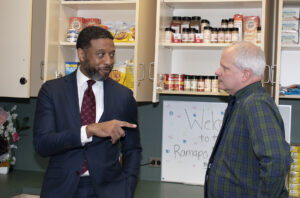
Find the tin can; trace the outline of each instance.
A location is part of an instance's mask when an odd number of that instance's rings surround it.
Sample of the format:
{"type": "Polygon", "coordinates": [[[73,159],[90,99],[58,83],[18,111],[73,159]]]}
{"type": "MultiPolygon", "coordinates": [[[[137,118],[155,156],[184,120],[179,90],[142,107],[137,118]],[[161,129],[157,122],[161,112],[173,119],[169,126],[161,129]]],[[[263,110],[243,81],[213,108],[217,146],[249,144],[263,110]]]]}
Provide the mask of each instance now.
{"type": "Polygon", "coordinates": [[[177,74],[171,74],[170,78],[172,86],[171,84],[171,90],[179,90],[179,75],[177,74]]]}
{"type": "Polygon", "coordinates": [[[184,75],[180,74],[179,77],[178,81],[179,85],[179,90],[182,91],[184,90],[184,82],[185,78],[184,80],[184,75]]]}
{"type": "Polygon", "coordinates": [[[74,29],[78,31],[79,33],[84,27],[83,28],[84,24],[84,18],[82,17],[71,17],[70,20],[69,28],[72,29],[74,29]]]}
{"type": "Polygon", "coordinates": [[[170,75],[168,74],[164,74],[164,90],[171,90],[172,84],[170,77],[170,75]]]}

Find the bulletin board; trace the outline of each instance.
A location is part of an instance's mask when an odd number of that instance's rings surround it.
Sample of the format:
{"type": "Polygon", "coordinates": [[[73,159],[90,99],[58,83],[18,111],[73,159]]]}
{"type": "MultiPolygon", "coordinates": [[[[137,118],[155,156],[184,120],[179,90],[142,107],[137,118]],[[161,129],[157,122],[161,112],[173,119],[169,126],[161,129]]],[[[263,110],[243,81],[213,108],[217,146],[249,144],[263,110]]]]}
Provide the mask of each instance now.
{"type": "MultiPolygon", "coordinates": [[[[198,185],[204,185],[205,174],[208,161],[222,124],[222,120],[228,103],[197,102],[185,101],[163,101],[163,123],[162,152],[161,181],[182,183],[198,185]]],[[[286,105],[283,107],[279,107],[283,116],[286,132],[286,139],[290,140],[290,130],[291,108],[286,105]]]]}

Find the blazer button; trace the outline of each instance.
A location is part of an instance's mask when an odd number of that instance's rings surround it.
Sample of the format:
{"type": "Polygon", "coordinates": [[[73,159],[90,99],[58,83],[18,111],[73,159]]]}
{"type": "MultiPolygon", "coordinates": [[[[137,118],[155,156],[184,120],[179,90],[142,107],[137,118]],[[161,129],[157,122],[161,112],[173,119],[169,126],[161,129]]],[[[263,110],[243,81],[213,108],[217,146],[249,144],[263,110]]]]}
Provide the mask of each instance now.
{"type": "Polygon", "coordinates": [[[76,171],[76,174],[79,175],[80,175],[81,172],[80,171],[76,171]]]}

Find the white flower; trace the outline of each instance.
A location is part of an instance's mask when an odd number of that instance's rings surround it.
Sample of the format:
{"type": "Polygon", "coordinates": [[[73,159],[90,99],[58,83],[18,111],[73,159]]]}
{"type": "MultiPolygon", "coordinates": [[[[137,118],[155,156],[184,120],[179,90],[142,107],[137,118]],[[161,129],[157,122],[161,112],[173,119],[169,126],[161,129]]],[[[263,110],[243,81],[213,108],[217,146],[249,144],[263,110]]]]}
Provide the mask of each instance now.
{"type": "Polygon", "coordinates": [[[13,144],[11,144],[10,147],[12,149],[17,149],[18,148],[17,145],[13,144]]]}
{"type": "Polygon", "coordinates": [[[17,118],[18,114],[17,113],[13,113],[12,116],[13,120],[15,120],[17,118]]]}
{"type": "Polygon", "coordinates": [[[15,104],[11,109],[10,111],[14,111],[18,108],[17,107],[15,104]]]}

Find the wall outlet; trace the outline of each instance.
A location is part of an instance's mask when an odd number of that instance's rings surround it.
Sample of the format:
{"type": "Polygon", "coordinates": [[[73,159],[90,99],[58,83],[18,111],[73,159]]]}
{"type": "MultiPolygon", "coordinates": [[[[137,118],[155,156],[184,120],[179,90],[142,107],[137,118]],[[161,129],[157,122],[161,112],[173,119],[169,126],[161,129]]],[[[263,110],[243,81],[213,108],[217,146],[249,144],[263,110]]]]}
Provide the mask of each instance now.
{"type": "Polygon", "coordinates": [[[152,167],[161,167],[161,159],[159,158],[152,157],[150,158],[149,159],[149,164],[150,162],[149,166],[152,167]]]}

